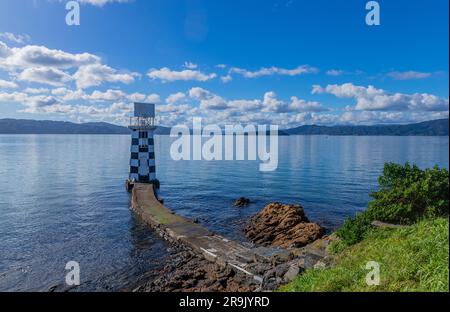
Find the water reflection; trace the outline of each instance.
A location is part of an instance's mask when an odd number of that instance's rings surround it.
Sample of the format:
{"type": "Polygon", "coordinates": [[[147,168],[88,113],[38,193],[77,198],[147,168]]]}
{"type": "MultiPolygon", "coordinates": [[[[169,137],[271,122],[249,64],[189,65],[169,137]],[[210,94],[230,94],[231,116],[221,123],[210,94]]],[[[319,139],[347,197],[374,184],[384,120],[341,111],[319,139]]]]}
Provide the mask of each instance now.
{"type": "MultiPolygon", "coordinates": [[[[128,173],[130,136],[0,135],[0,249],[0,291],[25,290],[46,291],[54,286],[63,287],[66,272],[64,268],[68,261],[74,260],[80,262],[82,286],[75,290],[119,290],[149,270],[156,269],[164,264],[167,246],[129,210],[129,194],[124,190],[123,183],[128,173]]],[[[203,225],[230,238],[246,240],[241,230],[243,222],[271,201],[302,204],[310,218],[331,229],[339,226],[345,217],[365,208],[369,199],[368,194],[377,187],[377,176],[381,173],[384,162],[415,162],[421,167],[429,167],[438,164],[448,168],[448,137],[350,137],[294,136],[280,137],[279,164],[278,170],[264,173],[259,171],[259,162],[239,161],[208,162],[204,161],[172,161],[169,154],[171,140],[167,137],[156,137],[157,174],[161,182],[161,195],[169,207],[187,217],[198,218],[203,225]],[[242,195],[252,200],[250,207],[238,208],[232,206],[233,201],[242,195]]]]}

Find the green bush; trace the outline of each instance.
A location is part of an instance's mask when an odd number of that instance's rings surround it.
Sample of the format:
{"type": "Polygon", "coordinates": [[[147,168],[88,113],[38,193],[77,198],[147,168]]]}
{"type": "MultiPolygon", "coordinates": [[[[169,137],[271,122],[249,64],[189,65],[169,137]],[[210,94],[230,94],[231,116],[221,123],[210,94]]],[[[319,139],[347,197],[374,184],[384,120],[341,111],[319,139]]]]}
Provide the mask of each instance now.
{"type": "Polygon", "coordinates": [[[347,219],[341,228],[337,232],[338,236],[342,239],[342,242],[346,245],[352,245],[362,240],[366,234],[370,229],[372,220],[368,217],[366,213],[359,213],[355,218],[347,219]]]}
{"type": "Polygon", "coordinates": [[[391,292],[406,291],[432,292],[436,291],[449,292],[449,222],[447,218],[438,218],[431,220],[423,220],[409,227],[397,229],[375,229],[369,232],[362,242],[346,248],[333,257],[333,266],[325,269],[309,269],[287,285],[281,288],[281,291],[324,292],[322,291],[335,292],[339,291],[346,292],[379,291],[391,292]],[[380,286],[368,286],[365,279],[369,271],[365,268],[367,261],[377,261],[380,265],[380,286]]]}
{"type": "Polygon", "coordinates": [[[404,224],[411,224],[422,218],[432,218],[442,216],[447,216],[449,212],[449,174],[447,170],[436,167],[430,169],[422,170],[415,165],[412,166],[407,163],[403,166],[396,164],[389,163],[385,165],[383,175],[379,178],[380,190],[370,195],[375,199],[369,203],[368,212],[370,218],[388,222],[392,222],[404,224]]]}
{"type": "Polygon", "coordinates": [[[371,194],[373,200],[369,203],[368,208],[365,212],[358,214],[355,218],[347,220],[339,231],[338,229],[338,234],[346,245],[350,245],[362,240],[371,227],[371,221],[376,220],[393,223],[407,224],[408,225],[414,223],[423,218],[432,218],[448,216],[449,212],[449,174],[447,170],[438,167],[422,170],[415,165],[411,165],[408,163],[401,165],[390,163],[386,163],[383,171],[383,175],[379,177],[380,190],[371,194]]]}

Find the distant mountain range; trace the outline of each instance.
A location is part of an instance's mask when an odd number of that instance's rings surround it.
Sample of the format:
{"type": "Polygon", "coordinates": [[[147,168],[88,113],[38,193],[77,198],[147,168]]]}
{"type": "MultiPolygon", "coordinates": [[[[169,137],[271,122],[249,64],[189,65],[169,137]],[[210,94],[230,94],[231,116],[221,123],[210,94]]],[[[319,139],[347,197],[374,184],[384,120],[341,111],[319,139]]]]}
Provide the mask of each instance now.
{"type": "MultiPolygon", "coordinates": [[[[129,134],[130,130],[125,127],[102,122],[82,123],[82,124],[60,121],[50,121],[46,120],[42,121],[35,120],[15,119],[0,119],[0,134],[129,134]]],[[[159,127],[156,132],[160,134],[169,134],[171,128],[159,127]]]]}
{"type": "MultiPolygon", "coordinates": [[[[345,135],[368,136],[384,135],[401,136],[449,136],[449,119],[441,119],[406,125],[385,125],[363,126],[325,126],[307,125],[285,130],[280,130],[279,135],[345,135]]],[[[0,119],[0,134],[129,134],[130,130],[125,127],[102,122],[88,123],[79,124],[70,122],[56,121],[47,121],[8,119],[0,119]]],[[[170,133],[170,128],[164,127],[157,127],[156,134],[166,135],[170,133]]]]}
{"type": "Polygon", "coordinates": [[[364,126],[333,126],[329,127],[325,126],[302,126],[286,130],[284,131],[289,135],[346,135],[369,136],[382,136],[386,135],[397,136],[449,136],[449,119],[438,119],[440,120],[435,120],[412,124],[402,125],[386,125],[364,126]]]}

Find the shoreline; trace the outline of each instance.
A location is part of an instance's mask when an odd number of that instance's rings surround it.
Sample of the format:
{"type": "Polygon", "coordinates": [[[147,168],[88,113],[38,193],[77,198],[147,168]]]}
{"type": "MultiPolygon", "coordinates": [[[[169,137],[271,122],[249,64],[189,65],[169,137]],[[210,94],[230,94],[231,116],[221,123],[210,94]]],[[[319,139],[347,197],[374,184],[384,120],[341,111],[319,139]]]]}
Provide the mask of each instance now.
{"type": "Polygon", "coordinates": [[[127,189],[132,191],[131,206],[134,212],[152,228],[157,234],[170,243],[188,250],[196,255],[225,269],[230,269],[238,273],[243,273],[248,279],[256,281],[261,284],[263,280],[253,266],[267,266],[258,258],[264,255],[259,255],[253,250],[237,242],[225,238],[210,231],[196,223],[176,214],[167,208],[157,199],[154,186],[150,184],[133,183],[135,184],[127,185],[127,189]]]}
{"type": "Polygon", "coordinates": [[[173,245],[170,249],[167,263],[165,263],[161,269],[155,269],[148,272],[134,282],[130,283],[127,287],[123,287],[120,291],[143,292],[244,292],[254,292],[259,286],[259,285],[241,273],[220,266],[199,256],[187,248],[173,245]]]}
{"type": "Polygon", "coordinates": [[[294,279],[300,271],[310,267],[326,265],[324,260],[327,256],[326,249],[330,240],[327,235],[321,240],[325,230],[317,224],[311,222],[307,219],[301,206],[276,203],[269,204],[259,213],[249,220],[253,225],[243,229],[246,234],[254,242],[250,248],[239,243],[220,236],[187,219],[176,214],[164,206],[158,199],[153,184],[127,183],[127,189],[132,192],[131,205],[134,212],[175,249],[162,269],[148,273],[155,277],[149,281],[140,283],[131,291],[272,291],[294,279]],[[260,229],[261,225],[267,224],[267,218],[272,219],[278,217],[277,223],[282,225],[272,228],[268,227],[260,229]],[[280,239],[270,242],[267,239],[275,235],[280,239]],[[255,232],[259,234],[255,237],[251,237],[255,232]]]}

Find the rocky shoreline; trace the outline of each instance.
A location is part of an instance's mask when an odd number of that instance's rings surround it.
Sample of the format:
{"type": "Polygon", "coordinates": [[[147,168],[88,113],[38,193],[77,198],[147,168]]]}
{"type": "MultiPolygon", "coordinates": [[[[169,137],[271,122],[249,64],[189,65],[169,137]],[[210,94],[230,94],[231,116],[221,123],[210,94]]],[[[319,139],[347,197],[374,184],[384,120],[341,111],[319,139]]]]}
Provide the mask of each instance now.
{"type": "Polygon", "coordinates": [[[203,258],[200,257],[188,249],[179,246],[172,249],[171,252],[170,261],[149,280],[134,288],[132,292],[229,292],[251,292],[257,289],[258,285],[250,280],[243,273],[237,273],[229,268],[224,268],[203,258]]]}
{"type": "Polygon", "coordinates": [[[256,248],[260,248],[262,254],[267,253],[267,263],[259,268],[252,268],[260,271],[263,281],[258,281],[251,279],[245,274],[206,260],[186,247],[172,243],[169,260],[162,269],[150,272],[145,280],[131,289],[135,292],[239,292],[271,291],[292,280],[305,269],[313,267],[319,268],[329,265],[330,261],[326,250],[332,238],[323,236],[325,231],[321,226],[310,221],[306,216],[303,208],[299,205],[286,205],[279,203],[271,203],[249,220],[243,231],[256,248]],[[269,253],[274,250],[278,250],[272,257],[269,253]]]}

